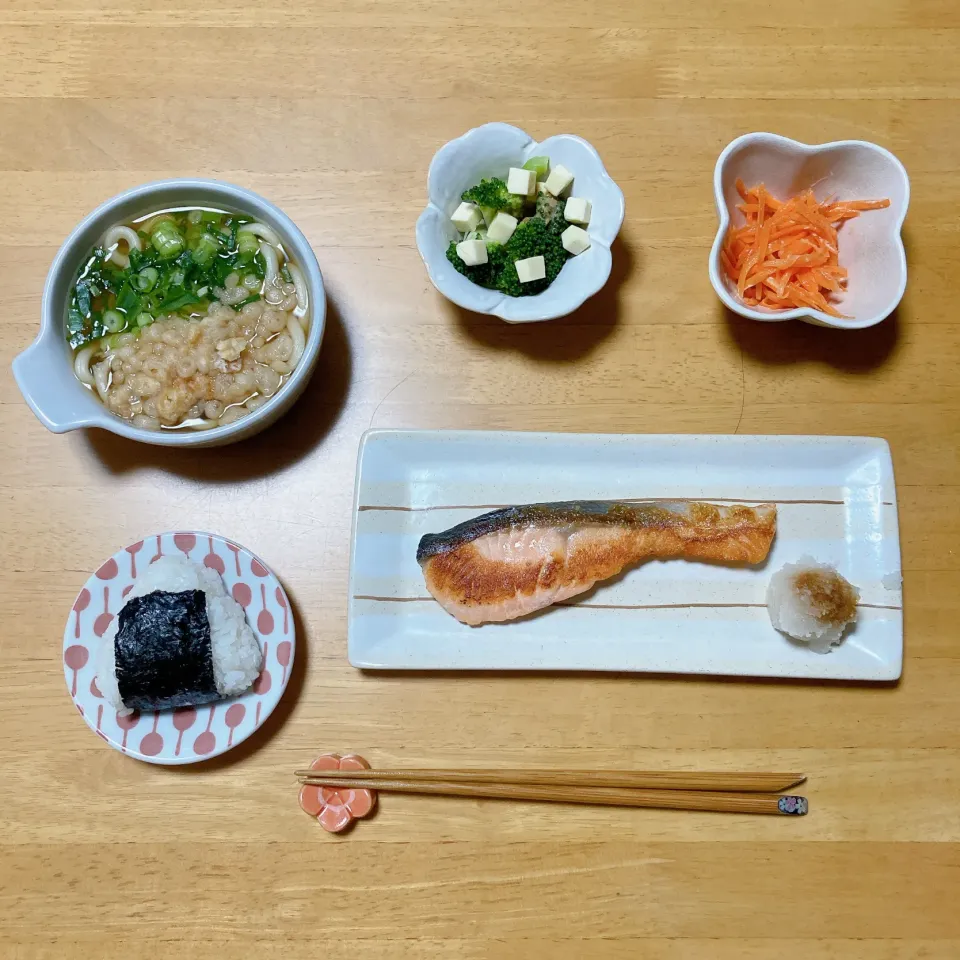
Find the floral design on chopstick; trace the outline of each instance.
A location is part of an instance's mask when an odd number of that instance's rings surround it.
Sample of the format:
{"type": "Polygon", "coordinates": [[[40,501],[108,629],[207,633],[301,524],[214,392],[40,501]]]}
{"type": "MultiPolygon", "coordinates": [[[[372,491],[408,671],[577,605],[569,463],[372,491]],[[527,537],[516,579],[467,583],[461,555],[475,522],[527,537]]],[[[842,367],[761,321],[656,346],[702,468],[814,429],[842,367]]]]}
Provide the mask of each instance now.
{"type": "Polygon", "coordinates": [[[793,795],[787,795],[779,798],[778,803],[778,809],[782,814],[791,815],[806,815],[808,811],[808,802],[806,798],[793,795]]]}
{"type": "MultiPolygon", "coordinates": [[[[304,812],[315,818],[326,831],[336,833],[346,830],[354,820],[369,815],[376,805],[376,792],[368,789],[341,789],[305,785],[300,789],[299,802],[304,812]]],[[[311,764],[311,770],[358,770],[369,769],[369,763],[357,755],[323,754],[311,764]]]]}

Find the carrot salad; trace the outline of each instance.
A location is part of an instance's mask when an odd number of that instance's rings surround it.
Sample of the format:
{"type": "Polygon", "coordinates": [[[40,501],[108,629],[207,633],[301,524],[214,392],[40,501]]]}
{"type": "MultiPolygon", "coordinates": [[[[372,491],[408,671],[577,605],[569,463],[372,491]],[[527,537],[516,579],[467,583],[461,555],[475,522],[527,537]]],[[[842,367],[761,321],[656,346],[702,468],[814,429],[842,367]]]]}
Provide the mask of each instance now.
{"type": "Polygon", "coordinates": [[[828,298],[846,288],[847,272],[838,262],[838,229],[844,221],[857,217],[861,212],[889,207],[890,200],[817,202],[811,189],[782,202],[773,197],[761,183],[748,189],[739,178],[735,185],[743,201],[738,207],[747,219],[743,226],[729,229],[720,253],[722,265],[729,278],[736,284],[739,297],[748,305],[779,309],[812,307],[837,318],[843,317],[828,298]]]}

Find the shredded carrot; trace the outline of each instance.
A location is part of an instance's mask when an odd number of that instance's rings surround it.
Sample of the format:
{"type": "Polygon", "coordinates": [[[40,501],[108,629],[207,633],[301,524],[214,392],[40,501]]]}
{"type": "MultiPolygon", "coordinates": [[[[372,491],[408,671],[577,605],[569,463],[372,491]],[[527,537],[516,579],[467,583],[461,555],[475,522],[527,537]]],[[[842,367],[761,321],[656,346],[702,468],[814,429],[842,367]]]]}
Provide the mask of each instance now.
{"type": "Polygon", "coordinates": [[[736,286],[739,296],[746,304],[774,309],[788,309],[809,306],[838,318],[843,317],[829,298],[846,290],[847,272],[838,262],[838,229],[845,221],[859,216],[861,212],[890,207],[889,199],[875,200],[816,201],[812,189],[783,201],[772,197],[762,183],[748,189],[739,178],[735,187],[743,202],[737,206],[746,219],[742,226],[729,229],[720,253],[722,269],[736,286]]]}

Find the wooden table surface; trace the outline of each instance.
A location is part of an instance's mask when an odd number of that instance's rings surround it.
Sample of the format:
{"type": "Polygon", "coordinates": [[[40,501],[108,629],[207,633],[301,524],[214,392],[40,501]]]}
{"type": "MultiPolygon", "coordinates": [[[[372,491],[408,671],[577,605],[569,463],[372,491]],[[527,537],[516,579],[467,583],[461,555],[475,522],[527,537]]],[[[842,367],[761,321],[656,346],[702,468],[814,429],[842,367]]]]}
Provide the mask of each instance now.
{"type": "Polygon", "coordinates": [[[238,957],[450,958],[869,959],[960,957],[960,731],[958,439],[960,435],[960,123],[960,7],[955,0],[810,0],[800,8],[726,0],[485,3],[472,8],[442,0],[308,2],[0,0],[0,258],[4,307],[0,333],[0,531],[5,555],[0,571],[0,956],[17,958],[238,957]],[[906,658],[902,683],[886,686],[618,676],[363,676],[346,663],[346,593],[354,465],[360,435],[371,426],[634,432],[865,434],[891,441],[898,483],[906,601],[906,658]],[[47,434],[18,396],[8,364],[36,335],[43,276],[66,233],[100,200],[141,181],[182,174],[220,177],[257,190],[287,210],[313,243],[329,288],[329,324],[317,373],[294,412],[256,441],[186,456],[96,433],[47,434]],[[88,573],[119,546],[169,527],[213,529],[258,551],[284,578],[296,607],[300,646],[291,689],[267,728],[226,758],[173,770],[127,760],[90,733],[64,691],[60,637],[72,600],[88,573]],[[731,138],[751,130],[773,130],[809,142],[858,137],[885,144],[906,163],[914,191],[906,229],[911,282],[899,311],[877,328],[848,334],[798,324],[758,325],[724,314],[707,281],[706,256],[716,225],[711,185],[714,158],[731,138]],[[456,310],[432,289],[414,247],[413,223],[424,202],[426,168],[436,148],[469,127],[495,118],[515,122],[537,137],[568,130],[592,140],[626,195],[627,213],[609,286],[570,319],[518,328],[456,310]],[[393,798],[348,838],[330,838],[299,812],[290,772],[324,749],[358,750],[375,763],[618,765],[808,770],[812,814],[803,820],[393,798]]]}

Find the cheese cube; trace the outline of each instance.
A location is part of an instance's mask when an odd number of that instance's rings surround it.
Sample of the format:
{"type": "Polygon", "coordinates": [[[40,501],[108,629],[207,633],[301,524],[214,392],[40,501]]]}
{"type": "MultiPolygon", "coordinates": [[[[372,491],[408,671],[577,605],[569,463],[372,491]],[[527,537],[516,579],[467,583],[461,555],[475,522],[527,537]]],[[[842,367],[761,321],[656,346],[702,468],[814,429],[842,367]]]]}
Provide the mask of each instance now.
{"type": "Polygon", "coordinates": [[[467,233],[475,229],[481,220],[481,213],[479,207],[475,204],[467,202],[461,202],[451,217],[451,221],[460,233],[467,233]]]}
{"type": "Polygon", "coordinates": [[[507,242],[513,234],[519,221],[514,217],[504,212],[498,212],[490,224],[488,229],[487,236],[488,241],[503,244],[507,242]]]}
{"type": "Polygon", "coordinates": [[[536,191],[536,175],[535,171],[514,167],[510,167],[508,172],[507,185],[507,189],[509,193],[525,196],[530,196],[536,191]]]}
{"type": "Polygon", "coordinates": [[[592,210],[592,205],[590,201],[582,198],[569,197],[566,202],[564,209],[564,217],[568,222],[585,226],[590,222],[592,210]]]}
{"type": "Polygon", "coordinates": [[[564,230],[561,235],[561,241],[565,250],[574,255],[579,255],[590,247],[590,240],[587,232],[578,226],[572,225],[564,230]]]}
{"type": "Polygon", "coordinates": [[[474,266],[484,264],[488,262],[488,258],[486,245],[483,240],[476,239],[463,241],[457,244],[456,249],[457,254],[464,263],[469,266],[474,266]]]}
{"type": "Polygon", "coordinates": [[[537,194],[548,194],[545,182],[541,181],[537,181],[537,194]]]}
{"type": "Polygon", "coordinates": [[[520,282],[525,283],[545,278],[545,261],[543,255],[539,255],[525,259],[516,261],[515,266],[520,282]]]}
{"type": "Polygon", "coordinates": [[[561,165],[557,165],[552,169],[545,182],[546,190],[554,196],[560,196],[573,182],[574,176],[568,169],[561,165]]]}

